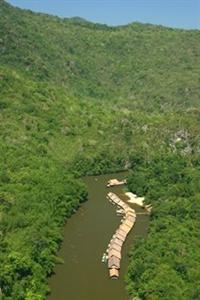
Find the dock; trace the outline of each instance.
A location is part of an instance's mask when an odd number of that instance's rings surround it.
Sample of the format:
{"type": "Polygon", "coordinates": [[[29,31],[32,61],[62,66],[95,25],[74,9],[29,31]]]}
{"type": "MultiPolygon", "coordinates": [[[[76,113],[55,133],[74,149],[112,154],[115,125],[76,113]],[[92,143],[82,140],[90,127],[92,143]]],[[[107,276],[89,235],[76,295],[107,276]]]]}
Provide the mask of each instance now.
{"type": "Polygon", "coordinates": [[[107,196],[108,200],[114,205],[116,205],[118,210],[120,210],[121,213],[123,217],[121,221],[121,223],[115,233],[111,239],[107,250],[108,264],[109,274],[110,278],[114,279],[118,279],[119,277],[120,263],[122,257],[121,255],[123,244],[125,241],[127,236],[131,230],[135,223],[136,219],[136,214],[134,209],[133,209],[127,204],[123,201],[115,194],[111,192],[109,192],[107,196]]]}

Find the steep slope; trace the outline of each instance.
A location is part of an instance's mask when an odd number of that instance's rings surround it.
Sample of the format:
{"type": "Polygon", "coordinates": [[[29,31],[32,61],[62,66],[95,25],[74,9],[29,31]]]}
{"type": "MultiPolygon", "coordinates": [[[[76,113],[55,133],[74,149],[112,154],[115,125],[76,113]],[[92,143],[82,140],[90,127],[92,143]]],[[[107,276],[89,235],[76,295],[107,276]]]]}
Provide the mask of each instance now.
{"type": "MultiPolygon", "coordinates": [[[[147,181],[152,177],[150,192],[147,196],[148,200],[154,202],[156,213],[152,220],[152,229],[156,218],[162,223],[163,214],[170,215],[171,207],[161,205],[167,200],[160,188],[163,183],[157,178],[164,168],[165,181],[174,176],[176,182],[183,177],[181,170],[187,168],[187,173],[195,177],[199,175],[199,127],[200,115],[199,98],[200,94],[199,75],[200,32],[179,30],[150,25],[134,24],[115,28],[91,23],[76,18],[64,19],[14,8],[4,1],[0,0],[0,138],[0,284],[4,300],[36,300],[43,299],[48,290],[47,278],[51,273],[56,260],[56,254],[61,238],[61,228],[64,223],[85,199],[87,193],[83,184],[78,178],[85,174],[95,174],[132,167],[140,179],[136,187],[134,174],[130,178],[130,189],[143,194],[147,193],[147,181]],[[166,170],[181,157],[181,162],[178,171],[172,168],[172,174],[166,170]],[[165,156],[167,161],[166,165],[155,167],[158,163],[165,156]],[[194,176],[193,169],[197,169],[194,176]]],[[[143,268],[148,271],[144,275],[133,262],[130,268],[128,284],[130,293],[138,296],[142,299],[170,299],[158,293],[163,287],[160,281],[151,277],[152,264],[143,261],[143,268]],[[145,281],[151,280],[151,286],[140,286],[141,277],[145,281]]],[[[192,288],[199,282],[199,276],[194,266],[197,256],[190,257],[193,277],[181,279],[181,286],[185,285],[187,292],[179,295],[171,284],[168,291],[171,299],[198,299],[197,294],[192,295],[192,288]]],[[[157,230],[151,229],[149,241],[137,245],[137,262],[141,265],[138,253],[152,242],[156,243],[157,230]]],[[[177,200],[178,190],[186,198],[181,188],[170,186],[173,200],[176,222],[179,221],[176,210],[180,204],[177,200]]],[[[196,220],[195,228],[186,239],[196,254],[196,220]]],[[[163,277],[174,273],[177,266],[166,260],[163,277]]],[[[150,251],[145,250],[146,259],[152,261],[158,254],[152,247],[150,251]]],[[[195,198],[199,191],[198,184],[191,181],[191,188],[195,198]]],[[[169,247],[174,252],[180,244],[178,229],[175,243],[169,247]]],[[[187,175],[180,186],[186,191],[189,180],[187,175]]],[[[163,234],[160,248],[167,254],[167,249],[163,248],[166,240],[163,234]]],[[[175,223],[175,227],[184,229],[183,224],[175,223]]],[[[199,209],[197,205],[196,216],[199,216],[199,209]]],[[[189,213],[193,211],[188,203],[189,213]]],[[[193,201],[190,193],[189,204],[193,201]]]]}

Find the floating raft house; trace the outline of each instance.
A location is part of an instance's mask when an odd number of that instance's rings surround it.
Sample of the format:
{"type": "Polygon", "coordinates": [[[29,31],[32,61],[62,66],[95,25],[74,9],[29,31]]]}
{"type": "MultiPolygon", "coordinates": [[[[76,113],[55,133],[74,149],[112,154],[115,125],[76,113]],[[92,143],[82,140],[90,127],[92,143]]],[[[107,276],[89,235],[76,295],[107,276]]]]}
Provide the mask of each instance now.
{"type": "Polygon", "coordinates": [[[110,278],[114,279],[118,279],[119,277],[119,273],[118,269],[112,268],[109,269],[110,278]]]}

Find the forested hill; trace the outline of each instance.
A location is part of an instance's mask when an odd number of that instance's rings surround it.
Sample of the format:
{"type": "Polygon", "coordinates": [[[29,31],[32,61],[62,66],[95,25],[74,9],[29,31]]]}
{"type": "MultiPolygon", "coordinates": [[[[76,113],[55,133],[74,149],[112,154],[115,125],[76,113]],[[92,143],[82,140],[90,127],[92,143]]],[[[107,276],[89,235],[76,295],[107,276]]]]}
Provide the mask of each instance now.
{"type": "Polygon", "coordinates": [[[147,239],[138,242],[132,253],[127,280],[128,292],[142,300],[195,300],[200,299],[199,248],[200,207],[199,203],[200,187],[199,183],[200,173],[200,30],[186,31],[136,23],[125,26],[115,27],[91,23],[79,18],[65,19],[24,10],[13,7],[4,1],[0,0],[0,290],[3,300],[43,300],[48,292],[47,278],[52,274],[53,267],[58,260],[56,254],[62,239],[61,228],[67,220],[87,197],[87,190],[79,177],[88,174],[98,174],[125,169],[132,171],[128,180],[128,186],[131,191],[143,196],[154,206],[147,239]]]}
{"type": "Polygon", "coordinates": [[[67,87],[75,94],[79,96],[87,96],[99,98],[124,97],[134,100],[139,99],[146,102],[151,98],[157,103],[161,99],[163,103],[174,103],[174,98],[180,103],[189,102],[197,103],[199,94],[197,90],[199,85],[198,79],[200,43],[200,31],[188,31],[165,28],[161,26],[145,25],[134,23],[127,26],[111,27],[91,23],[78,18],[64,19],[17,9],[12,7],[1,0],[1,18],[0,22],[1,44],[1,55],[0,62],[7,65],[11,68],[15,67],[26,76],[40,80],[50,80],[67,87]]]}

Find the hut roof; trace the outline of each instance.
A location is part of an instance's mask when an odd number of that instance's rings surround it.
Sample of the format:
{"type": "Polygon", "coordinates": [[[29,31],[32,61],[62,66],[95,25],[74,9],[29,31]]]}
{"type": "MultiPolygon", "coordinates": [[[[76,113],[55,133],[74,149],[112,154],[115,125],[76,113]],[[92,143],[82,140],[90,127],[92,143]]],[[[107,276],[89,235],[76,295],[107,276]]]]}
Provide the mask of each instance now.
{"type": "Polygon", "coordinates": [[[119,205],[125,210],[127,208],[127,204],[125,204],[122,200],[119,205]]]}
{"type": "Polygon", "coordinates": [[[135,216],[128,215],[125,219],[126,221],[130,221],[128,222],[134,223],[136,218],[135,217],[135,216]]]}
{"type": "Polygon", "coordinates": [[[110,244],[110,249],[114,249],[120,252],[121,252],[121,246],[113,242],[110,244]]]}
{"type": "Polygon", "coordinates": [[[132,228],[134,224],[133,220],[131,221],[128,219],[124,219],[126,220],[122,223],[125,225],[129,227],[130,228],[132,228]]]}
{"type": "Polygon", "coordinates": [[[115,237],[124,242],[126,238],[126,233],[125,235],[123,231],[123,233],[119,232],[119,229],[116,233],[116,236],[115,237]]]}
{"type": "Polygon", "coordinates": [[[129,206],[128,204],[124,203],[124,209],[127,210],[132,210],[129,206]]]}
{"type": "Polygon", "coordinates": [[[114,249],[109,249],[108,254],[108,256],[109,258],[113,256],[119,258],[117,259],[121,259],[121,252],[118,251],[114,249]]]}
{"type": "Polygon", "coordinates": [[[116,237],[117,239],[122,241],[123,243],[126,239],[126,236],[122,235],[119,233],[117,233],[116,237]]]}
{"type": "Polygon", "coordinates": [[[118,204],[118,203],[122,201],[117,197],[118,198],[115,198],[116,203],[118,204]]]}
{"type": "Polygon", "coordinates": [[[120,225],[119,229],[125,231],[123,232],[130,233],[128,232],[132,229],[124,223],[120,225]]]}
{"type": "Polygon", "coordinates": [[[124,245],[123,244],[123,241],[120,239],[116,237],[112,239],[114,240],[111,241],[111,244],[114,243],[120,246],[124,245]]]}
{"type": "Polygon", "coordinates": [[[124,237],[126,238],[127,234],[127,232],[121,229],[121,225],[122,226],[121,224],[118,230],[117,229],[117,234],[119,234],[124,237]]]}
{"type": "Polygon", "coordinates": [[[120,259],[116,257],[113,257],[113,256],[109,259],[108,260],[108,267],[109,269],[113,268],[120,269],[120,259]]]}
{"type": "Polygon", "coordinates": [[[119,277],[119,271],[117,269],[113,268],[109,270],[110,277],[114,279],[118,279],[119,277]]]}

